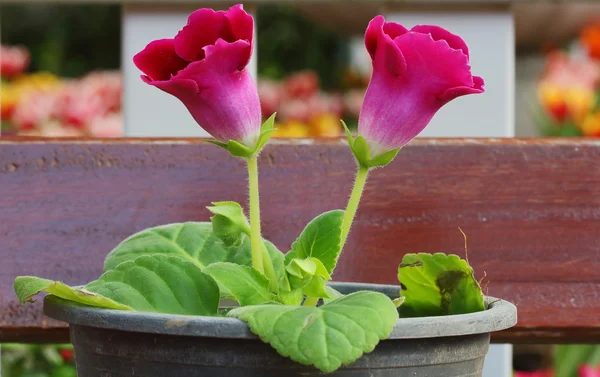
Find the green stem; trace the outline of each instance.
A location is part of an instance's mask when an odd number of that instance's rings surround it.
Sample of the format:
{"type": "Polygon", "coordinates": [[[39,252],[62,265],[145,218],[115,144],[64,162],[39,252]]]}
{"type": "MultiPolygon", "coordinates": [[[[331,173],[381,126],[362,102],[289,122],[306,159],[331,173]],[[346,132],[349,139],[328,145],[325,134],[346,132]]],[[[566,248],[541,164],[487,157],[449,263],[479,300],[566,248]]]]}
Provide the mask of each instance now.
{"type": "Polygon", "coordinates": [[[264,273],[263,260],[263,244],[261,234],[259,198],[258,175],[258,171],[257,156],[255,155],[247,159],[248,166],[249,186],[250,225],[251,232],[252,266],[261,273],[264,273]]]}
{"type": "Polygon", "coordinates": [[[301,305],[306,306],[316,306],[319,300],[319,298],[317,297],[311,297],[307,296],[303,304],[301,305]]]}
{"type": "Polygon", "coordinates": [[[342,247],[343,247],[349,234],[352,223],[356,214],[361,197],[367,180],[369,169],[368,167],[360,166],[357,173],[353,189],[346,209],[344,215],[342,224],[341,243],[342,247]]]}

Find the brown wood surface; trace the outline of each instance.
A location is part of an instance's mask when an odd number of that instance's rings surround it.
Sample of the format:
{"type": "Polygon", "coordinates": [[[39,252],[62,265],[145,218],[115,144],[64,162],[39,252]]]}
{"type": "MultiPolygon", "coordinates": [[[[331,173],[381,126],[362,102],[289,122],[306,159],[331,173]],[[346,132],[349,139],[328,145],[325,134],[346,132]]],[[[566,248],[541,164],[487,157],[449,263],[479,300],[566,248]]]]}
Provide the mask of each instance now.
{"type": "MultiPolygon", "coordinates": [[[[516,139],[460,140],[422,139],[406,147],[389,167],[372,172],[349,242],[335,274],[335,280],[396,283],[396,267],[404,253],[421,251],[465,254],[459,226],[468,234],[469,258],[480,277],[487,272],[489,294],[515,302],[519,309],[519,326],[495,337],[496,341],[531,342],[600,342],[600,142],[591,140],[520,140],[516,139]]],[[[232,200],[246,203],[246,171],[243,162],[232,158],[218,148],[193,139],[149,140],[139,139],[104,141],[0,139],[0,341],[17,340],[40,341],[67,337],[62,324],[43,318],[40,304],[19,306],[11,286],[16,275],[35,275],[80,285],[100,275],[103,258],[119,241],[134,232],[159,224],[191,220],[207,220],[210,214],[204,207],[212,201],[232,200]]],[[[285,251],[306,223],[320,212],[344,207],[352,182],[355,166],[347,147],[340,140],[280,142],[268,146],[260,158],[260,178],[264,235],[285,251]]]]}

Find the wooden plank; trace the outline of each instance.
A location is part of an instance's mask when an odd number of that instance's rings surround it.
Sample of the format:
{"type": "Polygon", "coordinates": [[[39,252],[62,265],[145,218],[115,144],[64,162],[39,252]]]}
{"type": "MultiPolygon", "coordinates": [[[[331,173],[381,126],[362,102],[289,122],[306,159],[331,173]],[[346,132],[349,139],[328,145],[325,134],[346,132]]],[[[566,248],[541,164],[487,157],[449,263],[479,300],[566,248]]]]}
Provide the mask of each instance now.
{"type": "MultiPolygon", "coordinates": [[[[469,258],[480,276],[487,272],[489,294],[516,302],[519,309],[519,326],[494,338],[498,341],[524,342],[600,341],[600,209],[600,143],[592,140],[504,139],[420,139],[405,148],[389,168],[373,171],[347,247],[335,275],[335,280],[396,283],[396,267],[404,253],[421,251],[465,254],[459,226],[468,234],[469,258]]],[[[61,280],[69,284],[82,284],[100,275],[105,254],[127,235],[150,226],[171,222],[208,219],[210,213],[204,208],[209,202],[225,200],[246,201],[246,172],[243,162],[229,157],[226,152],[195,139],[58,140],[0,139],[0,341],[12,340],[25,334],[30,341],[56,337],[62,325],[42,317],[40,304],[19,306],[12,290],[14,276],[28,274],[61,280]]],[[[355,166],[346,145],[340,140],[318,141],[301,140],[270,145],[260,157],[263,234],[285,251],[307,222],[322,211],[344,207],[352,182],[355,166]]]]}

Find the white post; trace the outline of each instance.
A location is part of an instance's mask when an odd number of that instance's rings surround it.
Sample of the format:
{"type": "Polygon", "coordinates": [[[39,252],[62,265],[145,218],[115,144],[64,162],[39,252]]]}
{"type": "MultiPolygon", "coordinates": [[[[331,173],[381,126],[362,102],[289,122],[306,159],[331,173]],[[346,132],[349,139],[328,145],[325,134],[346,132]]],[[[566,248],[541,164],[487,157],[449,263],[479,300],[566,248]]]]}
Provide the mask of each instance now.
{"type": "MultiPolygon", "coordinates": [[[[515,133],[514,107],[515,103],[515,46],[514,23],[512,12],[508,7],[501,9],[462,11],[430,11],[426,12],[404,11],[387,11],[386,20],[398,22],[409,28],[417,24],[430,24],[439,25],[462,37],[470,48],[472,72],[485,79],[486,94],[457,99],[440,110],[431,123],[420,136],[431,137],[514,137],[515,133]]],[[[492,345],[484,366],[484,377],[512,377],[512,345],[492,345]]]]}
{"type": "MultiPolygon", "coordinates": [[[[132,61],[133,56],[144,48],[151,40],[166,38],[172,38],[187,22],[188,14],[203,6],[198,4],[191,6],[159,6],[136,4],[126,4],[123,8],[123,32],[122,64],[124,92],[123,99],[124,127],[126,136],[133,137],[201,137],[209,135],[200,128],[180,101],[174,97],[144,83],[140,79],[140,72],[132,61]]],[[[249,66],[250,71],[256,79],[256,53],[257,49],[255,45],[253,58],[249,66]]]]}

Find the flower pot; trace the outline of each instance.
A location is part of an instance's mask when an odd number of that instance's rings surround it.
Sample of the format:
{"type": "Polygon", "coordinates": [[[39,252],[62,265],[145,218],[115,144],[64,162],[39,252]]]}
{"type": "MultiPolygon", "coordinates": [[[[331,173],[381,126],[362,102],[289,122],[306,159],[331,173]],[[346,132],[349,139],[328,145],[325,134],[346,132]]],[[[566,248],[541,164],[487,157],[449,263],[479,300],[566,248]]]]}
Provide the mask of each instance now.
{"type": "MultiPolygon", "coordinates": [[[[245,323],[234,318],[184,316],[110,310],[83,306],[51,296],[45,298],[44,311],[46,315],[70,324],[71,339],[75,347],[78,377],[115,377],[134,376],[157,377],[292,377],[322,376],[321,372],[314,368],[301,365],[279,355],[276,351],[252,334],[245,323]]],[[[491,299],[492,303],[487,311],[463,315],[399,319],[389,339],[381,341],[374,351],[329,375],[335,377],[412,377],[419,376],[436,377],[481,376],[484,358],[488,350],[491,332],[506,329],[516,324],[516,307],[508,302],[491,299]]],[[[343,283],[333,283],[334,287],[344,294],[359,290],[375,290],[396,298],[399,294],[398,286],[343,283]]]]}

